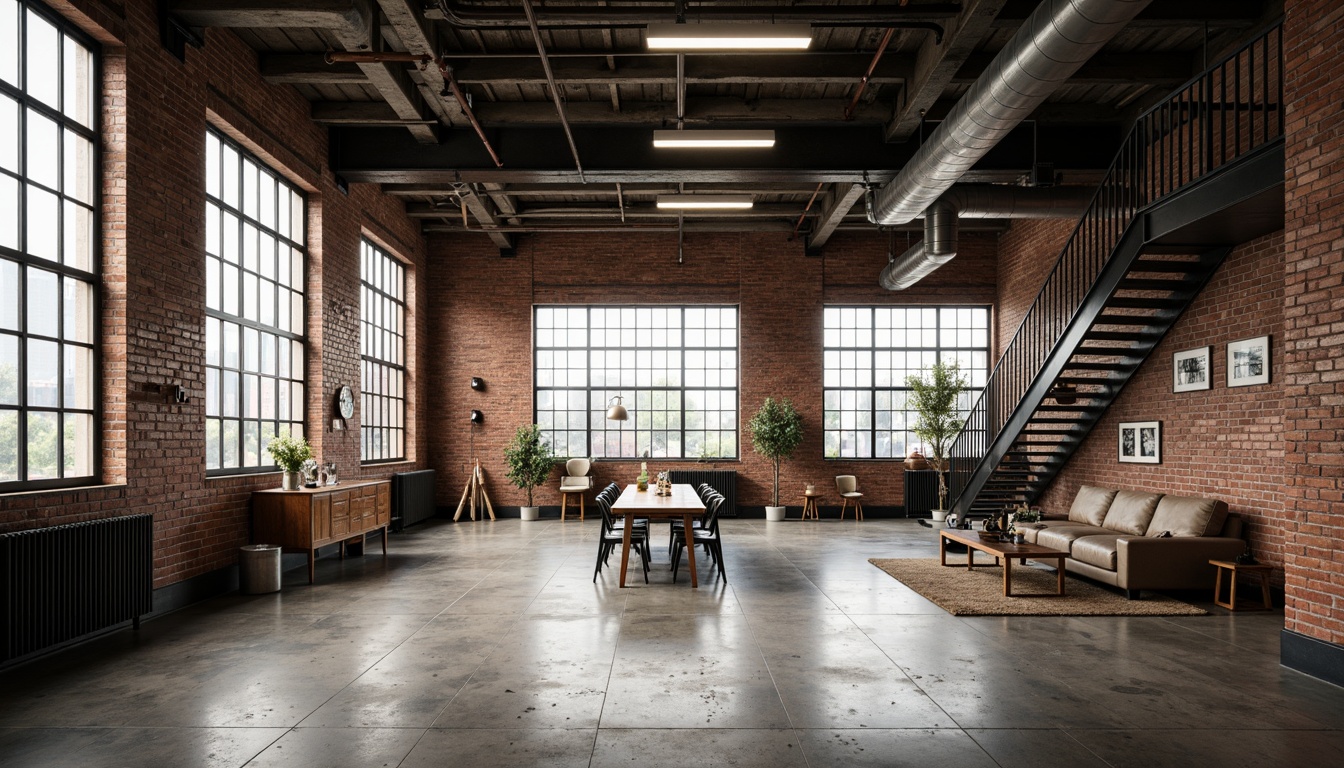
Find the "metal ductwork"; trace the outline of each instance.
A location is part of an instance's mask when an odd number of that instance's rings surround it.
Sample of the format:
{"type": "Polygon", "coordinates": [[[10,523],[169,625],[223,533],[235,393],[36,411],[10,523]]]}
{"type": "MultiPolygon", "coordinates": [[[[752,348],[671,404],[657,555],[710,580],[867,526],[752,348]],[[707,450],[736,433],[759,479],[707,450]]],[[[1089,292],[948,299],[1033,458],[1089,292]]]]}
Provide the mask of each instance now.
{"type": "Polygon", "coordinates": [[[1083,64],[1149,4],[1150,0],[1044,0],[929,138],[892,182],[879,191],[875,205],[876,222],[887,226],[903,224],[916,219],[1004,137],[1034,111],[1083,64]]]}
{"type": "Polygon", "coordinates": [[[1096,192],[1088,187],[1057,187],[1041,189],[998,185],[960,185],[953,188],[933,203],[924,213],[924,239],[890,262],[879,275],[879,282],[884,288],[895,291],[909,288],[956,256],[959,218],[1027,219],[1076,218],[1085,213],[1096,192]]]}

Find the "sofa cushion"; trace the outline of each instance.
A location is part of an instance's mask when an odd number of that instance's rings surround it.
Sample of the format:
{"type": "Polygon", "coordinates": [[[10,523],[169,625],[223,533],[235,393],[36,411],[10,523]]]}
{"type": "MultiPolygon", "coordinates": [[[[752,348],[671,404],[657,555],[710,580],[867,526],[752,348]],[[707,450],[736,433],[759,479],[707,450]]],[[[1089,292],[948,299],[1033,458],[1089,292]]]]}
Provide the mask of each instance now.
{"type": "Polygon", "coordinates": [[[1037,543],[1037,538],[1040,532],[1052,528],[1056,528],[1066,526],[1076,526],[1080,524],[1066,520],[1052,519],[1031,523],[1021,523],[1017,525],[1016,530],[1022,532],[1027,543],[1037,543]]]}
{"type": "Polygon", "coordinates": [[[1114,490],[1085,485],[1080,487],[1068,515],[1068,519],[1073,522],[1096,526],[1102,525],[1108,510],[1117,492],[1114,490]]]}
{"type": "Polygon", "coordinates": [[[1117,492],[1106,515],[1102,526],[1112,531],[1131,535],[1142,536],[1148,529],[1158,503],[1163,498],[1161,494],[1125,490],[1117,492]]]}
{"type": "Polygon", "coordinates": [[[1070,555],[1072,559],[1114,572],[1117,568],[1117,543],[1123,534],[1107,533],[1109,534],[1090,535],[1079,538],[1073,542],[1070,555]]]}
{"type": "Polygon", "coordinates": [[[1083,537],[1108,534],[1114,532],[1097,526],[1074,524],[1072,525],[1051,527],[1037,532],[1036,544],[1060,551],[1070,552],[1072,543],[1083,537]]]}
{"type": "Polygon", "coordinates": [[[1213,499],[1188,497],[1164,496],[1158,504],[1145,534],[1149,537],[1158,537],[1168,530],[1173,537],[1215,536],[1222,532],[1229,508],[1225,502],[1213,499]]]}

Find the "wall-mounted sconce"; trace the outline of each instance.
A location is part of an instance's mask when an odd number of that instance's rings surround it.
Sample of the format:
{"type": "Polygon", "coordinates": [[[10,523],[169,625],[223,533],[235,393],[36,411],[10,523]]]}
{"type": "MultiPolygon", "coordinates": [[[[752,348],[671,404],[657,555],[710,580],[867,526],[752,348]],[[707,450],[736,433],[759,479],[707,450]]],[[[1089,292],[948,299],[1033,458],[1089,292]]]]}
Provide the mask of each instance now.
{"type": "Polygon", "coordinates": [[[470,413],[470,422],[473,424],[482,424],[484,419],[482,411],[473,409],[470,413]]]}
{"type": "Polygon", "coordinates": [[[471,377],[470,384],[471,389],[475,391],[483,391],[485,388],[485,381],[480,377],[471,377]]]}

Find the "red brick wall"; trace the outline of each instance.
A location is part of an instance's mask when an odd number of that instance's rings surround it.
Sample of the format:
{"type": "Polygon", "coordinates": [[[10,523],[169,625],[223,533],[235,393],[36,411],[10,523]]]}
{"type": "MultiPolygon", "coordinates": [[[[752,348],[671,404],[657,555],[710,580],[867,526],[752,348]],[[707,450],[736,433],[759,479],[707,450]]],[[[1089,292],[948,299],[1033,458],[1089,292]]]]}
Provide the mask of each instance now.
{"type": "Polygon", "coordinates": [[[1050,513],[1065,514],[1081,484],[1183,495],[1220,498],[1245,519],[1256,556],[1264,562],[1282,566],[1285,554],[1285,513],[1281,473],[1276,470],[1283,463],[1283,234],[1277,233],[1238,247],[1130,382],[1044,495],[1041,505],[1050,513]],[[1232,388],[1226,386],[1226,343],[1265,334],[1271,335],[1271,382],[1266,385],[1232,388]],[[1119,422],[1160,420],[1162,426],[1161,465],[1120,464],[1117,460],[1117,434],[1119,422]],[[1202,346],[1211,346],[1211,389],[1173,394],[1173,353],[1202,346]]]}
{"type": "Polygon", "coordinates": [[[1285,503],[1294,526],[1286,541],[1287,629],[1330,642],[1344,645],[1344,560],[1339,542],[1344,523],[1344,351],[1344,189],[1344,87],[1344,37],[1344,6],[1334,0],[1291,0],[1286,4],[1285,35],[1286,168],[1284,417],[1286,478],[1285,503]]]}
{"type": "Polygon", "coordinates": [[[1017,220],[1006,233],[1000,236],[998,270],[997,317],[999,351],[1005,350],[1020,326],[1026,313],[1055,265],[1063,248],[1077,225],[1077,221],[1072,219],[1017,220]]]}
{"type": "MultiPolygon", "coordinates": [[[[432,332],[443,353],[431,356],[431,380],[441,383],[442,406],[429,415],[432,465],[439,470],[438,503],[456,506],[468,478],[469,410],[482,409],[486,423],[476,433],[475,450],[486,471],[492,500],[499,505],[518,506],[526,497],[505,480],[501,452],[516,428],[532,421],[531,306],[535,303],[734,303],[740,305],[740,426],[767,396],[790,398],[805,417],[806,437],[796,456],[781,468],[781,497],[793,505],[806,482],[830,489],[836,474],[855,474],[870,505],[895,506],[903,504],[901,464],[890,461],[827,461],[822,458],[822,309],[827,304],[993,303],[995,292],[995,245],[992,236],[964,235],[958,259],[910,290],[896,295],[877,286],[877,275],[886,263],[887,240],[884,235],[841,234],[831,240],[822,257],[809,257],[783,233],[689,234],[685,241],[685,264],[676,264],[676,236],[650,234],[521,236],[516,257],[505,259],[485,237],[437,237],[429,242],[432,264],[430,287],[434,305],[452,309],[436,314],[432,332]],[[473,392],[466,384],[472,375],[487,379],[486,392],[473,392]]],[[[739,471],[739,504],[756,507],[769,503],[772,468],[752,452],[744,432],[740,461],[716,464],[739,471]]],[[[629,462],[599,462],[595,472],[600,482],[630,482],[638,470],[629,462]]],[[[559,504],[554,483],[538,491],[537,504],[559,504]]],[[[675,462],[651,462],[651,469],[677,466],[675,462]]]]}
{"type": "MultiPolygon", "coordinates": [[[[424,273],[424,243],[401,203],[366,185],[354,185],[347,196],[336,189],[327,164],[326,132],[308,121],[309,105],[290,88],[269,86],[260,79],[256,54],[229,31],[209,30],[204,50],[188,49],[184,64],[160,47],[155,3],[148,0],[102,3],[95,0],[69,0],[66,11],[77,9],[81,24],[105,44],[103,282],[104,488],[0,496],[0,530],[11,530],[147,511],[155,515],[155,586],[163,586],[234,563],[237,546],[247,543],[250,491],[278,484],[278,473],[206,480],[204,466],[204,134],[208,123],[238,138],[310,193],[309,344],[307,359],[309,436],[321,460],[337,462],[345,478],[385,476],[394,470],[421,467],[427,454],[423,433],[412,432],[409,464],[358,471],[358,413],[347,432],[327,433],[333,392],[341,383],[358,387],[358,240],[365,228],[411,264],[412,281],[424,273]],[[156,390],[158,384],[182,383],[194,398],[187,406],[168,405],[156,390]]],[[[424,350],[425,294],[412,292],[412,349],[424,350]]],[[[428,392],[423,377],[413,381],[412,406],[428,392]]]]}

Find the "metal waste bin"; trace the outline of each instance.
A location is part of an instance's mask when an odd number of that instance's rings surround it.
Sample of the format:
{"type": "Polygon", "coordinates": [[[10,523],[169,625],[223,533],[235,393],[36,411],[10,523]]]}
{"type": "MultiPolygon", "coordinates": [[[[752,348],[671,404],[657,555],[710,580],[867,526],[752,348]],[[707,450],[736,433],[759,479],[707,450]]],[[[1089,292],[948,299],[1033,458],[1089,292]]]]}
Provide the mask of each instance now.
{"type": "Polygon", "coordinates": [[[240,547],[240,594],[263,594],[277,592],[281,589],[281,574],[282,550],[280,546],[263,544],[240,547]]]}

